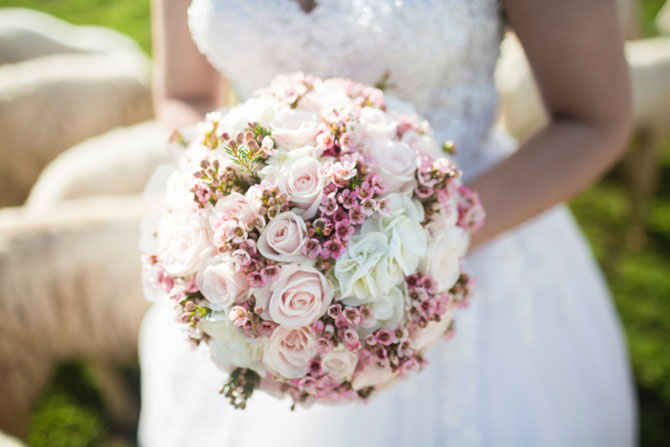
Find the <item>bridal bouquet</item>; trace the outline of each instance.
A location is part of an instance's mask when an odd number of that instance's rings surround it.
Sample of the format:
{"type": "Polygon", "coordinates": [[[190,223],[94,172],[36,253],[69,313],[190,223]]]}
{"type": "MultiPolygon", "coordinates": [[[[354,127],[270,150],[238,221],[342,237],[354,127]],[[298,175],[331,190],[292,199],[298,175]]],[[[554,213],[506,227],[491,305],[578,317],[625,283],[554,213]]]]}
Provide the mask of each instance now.
{"type": "Polygon", "coordinates": [[[257,91],[253,98],[225,112],[210,112],[189,138],[176,134],[176,163],[169,169],[163,196],[152,200],[153,216],[144,223],[143,261],[146,280],[172,300],[178,316],[194,343],[205,343],[215,364],[230,375],[221,390],[236,407],[244,408],[255,388],[292,397],[294,404],[333,403],[367,399],[372,393],[425,366],[425,349],[451,330],[453,309],[467,303],[472,283],[460,266],[472,233],[482,224],[484,214],[476,195],[461,184],[460,171],[449,157],[453,145],[437,146],[428,125],[407,106],[379,90],[344,79],[320,79],[300,73],[275,77],[269,88],[257,91]]]}

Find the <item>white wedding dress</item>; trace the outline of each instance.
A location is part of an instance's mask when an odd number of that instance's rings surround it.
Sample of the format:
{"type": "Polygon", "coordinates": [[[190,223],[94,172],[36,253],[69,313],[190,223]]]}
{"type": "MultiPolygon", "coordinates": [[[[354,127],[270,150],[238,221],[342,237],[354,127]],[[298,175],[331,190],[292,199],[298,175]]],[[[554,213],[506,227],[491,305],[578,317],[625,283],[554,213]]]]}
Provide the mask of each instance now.
{"type": "MultiPolygon", "coordinates": [[[[217,391],[226,378],[201,351],[192,351],[185,342],[167,303],[155,305],[144,321],[140,345],[143,402],[139,438],[142,445],[155,447],[264,445],[273,446],[629,446],[636,437],[636,406],[624,339],[605,284],[580,231],[565,206],[559,206],[484,245],[467,258],[467,270],[477,278],[477,292],[471,306],[457,314],[455,338],[432,348],[429,367],[376,397],[368,404],[289,410],[290,402],[256,392],[245,411],[233,410],[217,391]]],[[[372,85],[388,73],[389,92],[415,105],[421,114],[430,120],[438,138],[455,140],[459,152],[458,161],[468,177],[476,176],[513,152],[516,145],[499,130],[491,130],[498,103],[492,77],[503,26],[498,0],[317,0],[317,8],[306,14],[294,0],[194,0],[189,12],[190,28],[199,47],[245,99],[254,89],[263,86],[277,73],[301,70],[322,76],[345,76],[372,85]]]]}

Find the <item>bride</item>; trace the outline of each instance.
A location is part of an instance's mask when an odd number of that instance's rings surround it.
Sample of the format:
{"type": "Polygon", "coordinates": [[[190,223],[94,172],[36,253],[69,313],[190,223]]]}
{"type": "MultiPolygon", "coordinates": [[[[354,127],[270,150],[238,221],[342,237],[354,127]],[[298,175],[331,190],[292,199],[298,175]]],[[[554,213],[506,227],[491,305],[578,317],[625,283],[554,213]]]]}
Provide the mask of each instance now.
{"type": "Polygon", "coordinates": [[[320,406],[289,412],[290,403],[256,392],[245,411],[234,410],[216,391],[226,379],[201,352],[190,350],[172,319],[168,303],[155,305],[144,321],[140,345],[143,403],[139,435],[142,446],[271,445],[356,445],[375,446],[474,445],[609,446],[634,444],[636,435],[636,409],[625,345],[606,287],[585,241],[563,202],[590,185],[620,154],[629,132],[630,90],[613,1],[609,0],[323,0],[194,0],[189,9],[188,0],[155,0],[156,54],[158,62],[157,109],[162,119],[173,127],[192,124],[221,104],[228,84],[243,99],[278,73],[300,70],[322,76],[342,76],[373,85],[387,74],[388,92],[415,105],[420,113],[430,120],[438,138],[454,140],[469,186],[478,191],[489,216],[485,227],[477,235],[466,263],[479,284],[471,306],[457,315],[455,338],[432,348],[429,368],[374,398],[368,405],[320,406]],[[523,42],[551,119],[548,125],[520,147],[492,125],[497,110],[493,73],[503,27],[510,26],[523,42]]]}

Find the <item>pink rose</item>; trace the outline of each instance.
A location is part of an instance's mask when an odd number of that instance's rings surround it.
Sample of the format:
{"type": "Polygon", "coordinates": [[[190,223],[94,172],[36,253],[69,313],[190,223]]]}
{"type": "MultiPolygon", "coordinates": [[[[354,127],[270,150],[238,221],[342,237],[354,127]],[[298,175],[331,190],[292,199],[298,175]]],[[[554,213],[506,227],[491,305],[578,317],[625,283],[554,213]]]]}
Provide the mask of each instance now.
{"type": "Polygon", "coordinates": [[[315,216],[322,199],[322,191],[325,179],[321,172],[321,165],[318,160],[312,157],[302,157],[284,165],[279,180],[279,187],[283,193],[287,194],[292,202],[299,208],[304,210],[303,215],[304,219],[310,219],[315,216]]]}
{"type": "Polygon", "coordinates": [[[302,218],[294,213],[289,211],[280,214],[270,221],[261,233],[257,243],[257,246],[262,255],[269,259],[285,262],[298,262],[309,259],[302,253],[302,249],[307,240],[307,230],[304,222],[302,218]]]}
{"type": "Polygon", "coordinates": [[[337,349],[331,351],[322,357],[321,361],[321,365],[324,372],[332,376],[336,380],[340,381],[345,380],[350,380],[358,361],[358,356],[341,346],[337,349]]]}
{"type": "Polygon", "coordinates": [[[264,350],[263,361],[266,368],[274,374],[286,378],[290,379],[303,377],[307,374],[309,362],[317,353],[315,336],[308,327],[294,328],[287,328],[279,326],[274,330],[267,343],[264,350]]]}
{"type": "Polygon", "coordinates": [[[319,121],[318,115],[308,110],[290,109],[269,123],[272,133],[272,137],[278,145],[290,148],[295,148],[304,146],[313,141],[319,121]]]}
{"type": "Polygon", "coordinates": [[[307,265],[289,264],[282,267],[278,278],[266,288],[256,294],[257,304],[264,309],[264,316],[268,317],[280,325],[288,327],[297,327],[309,325],[324,314],[331,303],[334,293],[333,287],[321,272],[313,267],[307,265]]]}
{"type": "Polygon", "coordinates": [[[398,375],[397,371],[394,373],[389,366],[380,366],[374,362],[364,367],[363,369],[354,376],[352,383],[352,388],[357,391],[372,386],[378,390],[382,390],[393,382],[393,381],[398,375]]]}
{"type": "Polygon", "coordinates": [[[250,227],[260,216],[245,196],[236,192],[230,194],[218,200],[214,208],[210,219],[214,229],[218,228],[222,222],[231,219],[235,219],[250,227]]]}
{"type": "Polygon", "coordinates": [[[390,190],[401,191],[406,188],[415,184],[415,175],[417,167],[417,156],[415,151],[408,145],[402,142],[386,140],[375,140],[367,150],[368,154],[373,157],[376,162],[375,170],[379,173],[390,190]]]}
{"type": "Polygon", "coordinates": [[[219,310],[223,310],[231,306],[236,302],[248,298],[250,293],[249,284],[244,274],[234,270],[232,262],[223,260],[219,258],[208,263],[196,276],[196,283],[200,291],[209,302],[212,309],[219,310]]]}

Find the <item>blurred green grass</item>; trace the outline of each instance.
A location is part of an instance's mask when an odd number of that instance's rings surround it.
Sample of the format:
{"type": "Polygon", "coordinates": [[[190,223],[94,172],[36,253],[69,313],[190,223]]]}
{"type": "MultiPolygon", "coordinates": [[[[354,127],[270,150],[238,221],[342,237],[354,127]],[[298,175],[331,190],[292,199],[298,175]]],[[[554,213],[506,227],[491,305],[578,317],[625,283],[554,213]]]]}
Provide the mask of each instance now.
{"type": "MultiPolygon", "coordinates": [[[[638,251],[626,242],[630,229],[630,203],[628,189],[620,168],[615,168],[611,174],[569,204],[587,237],[608,280],[627,335],[639,393],[641,445],[667,445],[670,441],[670,142],[663,147],[661,181],[652,202],[646,222],[649,241],[644,249],[638,251]]],[[[87,373],[87,366],[80,361],[62,366],[55,375],[50,387],[33,411],[28,442],[35,446],[73,446],[104,445],[114,430],[104,411],[95,382],[87,373]]],[[[111,27],[133,37],[146,52],[151,54],[150,0],[0,0],[0,7],[27,7],[41,10],[76,24],[93,24],[111,27]]],[[[652,20],[665,0],[642,0],[640,14],[643,33],[654,34],[652,20]]]]}
{"type": "Polygon", "coordinates": [[[81,25],[96,25],[109,27],[119,31],[135,39],[140,46],[147,54],[151,54],[150,1],[151,0],[0,0],[0,7],[18,7],[36,9],[47,13],[74,24],[81,25]]]}

